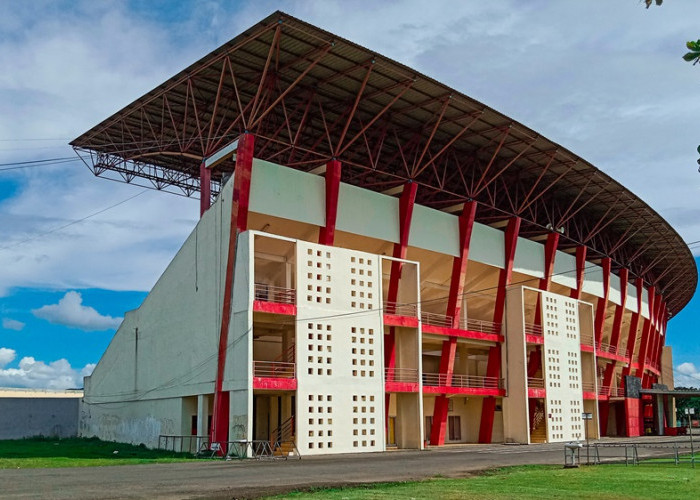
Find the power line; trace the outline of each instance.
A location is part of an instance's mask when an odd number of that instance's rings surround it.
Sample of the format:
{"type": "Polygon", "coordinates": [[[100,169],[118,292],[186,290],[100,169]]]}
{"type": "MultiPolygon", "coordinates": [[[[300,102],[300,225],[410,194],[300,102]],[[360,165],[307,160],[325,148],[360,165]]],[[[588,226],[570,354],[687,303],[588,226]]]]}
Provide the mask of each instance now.
{"type": "Polygon", "coordinates": [[[74,220],[61,226],[56,227],[42,233],[39,233],[11,245],[0,247],[0,250],[7,250],[28,242],[32,241],[82,222],[86,220],[101,214],[107,211],[125,203],[149,191],[144,189],[136,194],[129,197],[109,206],[76,220],[74,220]]]}

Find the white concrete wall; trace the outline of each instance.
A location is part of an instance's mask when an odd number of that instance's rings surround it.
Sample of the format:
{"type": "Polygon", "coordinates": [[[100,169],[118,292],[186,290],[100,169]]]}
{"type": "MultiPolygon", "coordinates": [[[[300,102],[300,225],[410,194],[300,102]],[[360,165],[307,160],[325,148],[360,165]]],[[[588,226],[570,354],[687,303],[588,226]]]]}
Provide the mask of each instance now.
{"type": "Polygon", "coordinates": [[[379,256],[338,248],[329,247],[298,241],[297,246],[297,277],[298,289],[297,312],[297,445],[302,455],[378,451],[384,450],[384,386],[383,363],[383,328],[381,312],[381,281],[379,256]]]}

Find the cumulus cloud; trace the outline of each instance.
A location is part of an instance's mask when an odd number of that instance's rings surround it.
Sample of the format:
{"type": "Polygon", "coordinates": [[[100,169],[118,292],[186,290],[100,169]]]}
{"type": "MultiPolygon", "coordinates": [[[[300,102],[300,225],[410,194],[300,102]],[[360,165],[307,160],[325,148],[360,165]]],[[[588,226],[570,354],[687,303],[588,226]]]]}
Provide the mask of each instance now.
{"type": "Polygon", "coordinates": [[[26,324],[20,321],[8,318],[3,318],[2,323],[2,327],[5,329],[19,331],[23,330],[26,324]]]}
{"type": "Polygon", "coordinates": [[[2,347],[0,350],[0,368],[4,367],[15,359],[17,353],[12,349],[2,347]]]}
{"type": "Polygon", "coordinates": [[[87,331],[93,331],[113,329],[118,327],[123,318],[103,315],[93,308],[82,304],[82,297],[80,293],[75,291],[69,291],[61,298],[57,304],[44,305],[40,308],[32,310],[32,314],[39,318],[47,320],[51,323],[79,329],[87,331]]]}
{"type": "Polygon", "coordinates": [[[89,375],[94,368],[95,364],[89,364],[80,370],[74,369],[66,359],[61,359],[47,363],[39,361],[32,357],[25,357],[20,360],[17,368],[4,368],[17,357],[14,349],[0,348],[0,386],[24,388],[66,389],[83,387],[83,377],[89,375]]]}
{"type": "Polygon", "coordinates": [[[681,386],[684,387],[693,387],[700,388],[700,371],[692,362],[685,362],[676,366],[676,372],[674,375],[674,385],[677,387],[681,386]]]}

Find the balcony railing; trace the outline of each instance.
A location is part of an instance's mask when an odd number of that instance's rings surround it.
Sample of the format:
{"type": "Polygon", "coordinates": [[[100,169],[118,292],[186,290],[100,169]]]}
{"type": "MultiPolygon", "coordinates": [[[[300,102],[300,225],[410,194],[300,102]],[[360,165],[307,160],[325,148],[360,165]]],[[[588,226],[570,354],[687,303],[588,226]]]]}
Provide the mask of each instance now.
{"type": "Polygon", "coordinates": [[[580,339],[580,343],[583,345],[589,346],[593,346],[594,344],[594,338],[592,334],[581,334],[580,339]]]}
{"type": "Polygon", "coordinates": [[[296,377],[296,367],[295,363],[272,361],[253,361],[253,373],[254,377],[271,378],[288,378],[292,379],[296,377]]]}
{"type": "Polygon", "coordinates": [[[595,384],[591,382],[584,382],[580,385],[582,385],[582,388],[583,392],[595,392],[595,384]]]}
{"type": "Polygon", "coordinates": [[[660,366],[658,362],[654,361],[650,358],[646,358],[645,364],[651,367],[657,371],[660,371],[660,366]]]}
{"type": "Polygon", "coordinates": [[[421,314],[421,320],[424,325],[428,325],[442,327],[452,327],[453,323],[453,318],[450,316],[428,312],[422,311],[421,314]]]}
{"type": "Polygon", "coordinates": [[[462,319],[459,324],[460,329],[490,334],[495,334],[497,335],[501,333],[501,324],[488,321],[481,320],[475,319],[462,319]]]}
{"type": "Polygon", "coordinates": [[[288,304],[296,304],[296,293],[294,289],[281,287],[260,283],[255,283],[254,290],[254,299],[259,301],[288,304]]]}
{"type": "Polygon", "coordinates": [[[529,323],[525,323],[524,326],[524,330],[525,334],[539,336],[543,336],[543,329],[541,325],[533,324],[529,323]]]}
{"type": "Polygon", "coordinates": [[[545,387],[544,379],[540,378],[528,377],[527,382],[528,380],[528,387],[531,388],[544,389],[545,387]]]}
{"type": "Polygon", "coordinates": [[[417,304],[391,302],[389,301],[384,301],[384,313],[393,315],[413,317],[417,317],[417,304]]]}
{"type": "MultiPolygon", "coordinates": [[[[490,377],[470,375],[465,375],[453,374],[449,387],[466,388],[474,388],[497,389],[503,388],[503,380],[496,377],[490,377]]],[[[448,378],[446,374],[432,373],[423,373],[423,385],[430,386],[447,386],[447,380],[448,378]]]]}
{"type": "Polygon", "coordinates": [[[598,393],[600,396],[619,397],[624,397],[625,393],[624,389],[617,386],[598,386],[598,393]]]}
{"type": "Polygon", "coordinates": [[[415,383],[419,382],[418,381],[418,369],[410,368],[385,368],[385,381],[390,382],[415,383]]]}
{"type": "Polygon", "coordinates": [[[607,343],[601,342],[596,342],[596,350],[600,352],[608,353],[610,354],[627,358],[629,355],[628,349],[617,348],[617,347],[607,343]]]}

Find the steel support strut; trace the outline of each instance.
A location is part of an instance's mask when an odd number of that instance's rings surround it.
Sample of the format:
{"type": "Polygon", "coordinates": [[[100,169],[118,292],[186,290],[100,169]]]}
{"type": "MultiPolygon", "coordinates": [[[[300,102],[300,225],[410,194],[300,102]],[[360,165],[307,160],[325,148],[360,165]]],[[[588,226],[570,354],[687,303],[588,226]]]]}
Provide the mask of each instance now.
{"type": "Polygon", "coordinates": [[[219,339],[217,369],[215,384],[214,405],[210,438],[211,442],[228,442],[229,418],[229,393],[223,390],[223,383],[228,343],[228,334],[230,324],[237,239],[239,234],[247,229],[248,214],[255,136],[247,133],[240,137],[237,153],[231,207],[228,250],[223,301],[219,339]]]}
{"type": "MultiPolygon", "coordinates": [[[[460,256],[454,257],[446,315],[451,318],[451,328],[459,328],[461,307],[465,283],[468,260],[469,248],[477,204],[475,201],[465,202],[462,213],[459,219],[460,240],[460,256]]],[[[431,445],[444,445],[449,402],[445,394],[436,395],[430,439],[431,445]]],[[[440,365],[440,374],[445,376],[445,386],[451,385],[456,350],[457,338],[451,336],[448,340],[443,341],[440,365]]]]}
{"type": "MultiPolygon", "coordinates": [[[[521,219],[513,216],[508,222],[505,234],[505,256],[504,267],[500,272],[494,312],[493,322],[502,326],[505,305],[506,289],[511,283],[513,266],[521,219]]],[[[479,443],[491,443],[496,401],[494,397],[487,397],[483,399],[479,436],[479,443]]],[[[494,346],[490,348],[487,366],[487,377],[500,378],[501,358],[501,343],[499,342],[494,346]]]]}
{"type": "Polygon", "coordinates": [[[326,195],[325,203],[326,211],[326,217],[325,226],[320,227],[319,240],[320,244],[332,246],[334,243],[335,229],[337,216],[339,189],[341,174],[341,162],[333,158],[327,163],[325,175],[326,195]]]}
{"type": "Polygon", "coordinates": [[[646,357],[649,349],[649,345],[652,328],[653,316],[654,311],[655,287],[651,286],[648,290],[648,318],[645,318],[643,327],[640,347],[640,351],[638,357],[638,366],[636,376],[644,379],[644,366],[646,362],[646,357]]]}
{"type": "MultiPolygon", "coordinates": [[[[407,253],[409,236],[417,189],[417,183],[409,182],[404,185],[399,204],[399,242],[394,244],[393,257],[397,259],[405,259],[407,253]]],[[[387,305],[384,313],[392,314],[396,312],[395,306],[398,299],[402,265],[400,261],[392,261],[387,298],[387,305]]],[[[393,381],[396,355],[396,328],[391,325],[389,333],[384,340],[385,369],[387,370],[387,381],[393,381]]],[[[385,400],[385,426],[388,425],[390,394],[386,393],[385,400]]]]}
{"type": "Polygon", "coordinates": [[[570,297],[577,300],[581,298],[583,284],[585,274],[586,262],[587,246],[581,245],[576,248],[576,254],[575,258],[576,262],[576,288],[571,290],[570,297]]]}
{"type": "Polygon", "coordinates": [[[211,171],[206,167],[204,159],[200,165],[200,218],[201,218],[206,211],[210,208],[211,200],[211,171]]]}

